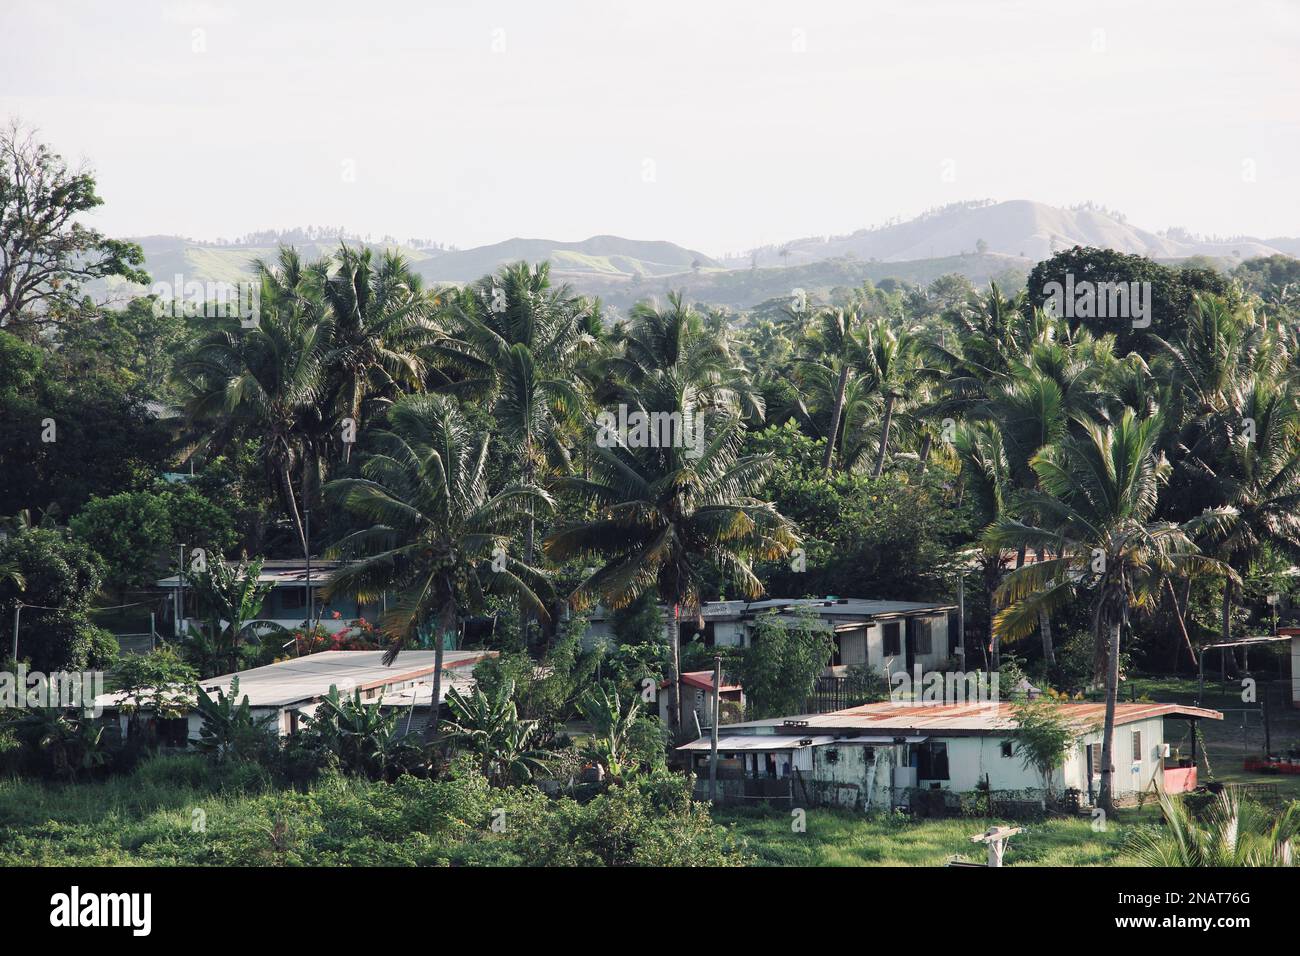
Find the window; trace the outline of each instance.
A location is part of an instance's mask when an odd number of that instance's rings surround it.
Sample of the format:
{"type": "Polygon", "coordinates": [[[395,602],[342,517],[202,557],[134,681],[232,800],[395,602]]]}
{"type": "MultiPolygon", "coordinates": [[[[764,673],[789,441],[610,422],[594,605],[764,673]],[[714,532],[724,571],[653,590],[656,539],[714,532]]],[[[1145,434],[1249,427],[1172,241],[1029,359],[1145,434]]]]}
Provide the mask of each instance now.
{"type": "Polygon", "coordinates": [[[896,656],[901,653],[900,638],[900,624],[896,622],[882,624],[883,648],[883,655],[888,656],[896,656]]]}
{"type": "Polygon", "coordinates": [[[1103,746],[1099,743],[1093,743],[1088,746],[1089,760],[1089,769],[1092,776],[1099,776],[1102,771],[1101,754],[1103,746]]]}
{"type": "Polygon", "coordinates": [[[291,610],[305,608],[305,588],[281,588],[281,606],[286,610],[291,610]]]}
{"type": "Polygon", "coordinates": [[[1001,744],[1001,756],[1005,758],[1009,758],[1013,757],[1014,751],[1013,741],[1005,740],[1001,744]]]}
{"type": "Polygon", "coordinates": [[[1136,730],[1132,732],[1132,761],[1139,764],[1143,759],[1141,731],[1136,730]]]}
{"type": "Polygon", "coordinates": [[[918,780],[949,780],[948,759],[946,743],[940,742],[924,742],[918,746],[918,780]]]}
{"type": "Polygon", "coordinates": [[[914,650],[917,655],[929,655],[932,651],[932,632],[931,628],[932,622],[928,619],[917,619],[914,623],[914,650]]]}

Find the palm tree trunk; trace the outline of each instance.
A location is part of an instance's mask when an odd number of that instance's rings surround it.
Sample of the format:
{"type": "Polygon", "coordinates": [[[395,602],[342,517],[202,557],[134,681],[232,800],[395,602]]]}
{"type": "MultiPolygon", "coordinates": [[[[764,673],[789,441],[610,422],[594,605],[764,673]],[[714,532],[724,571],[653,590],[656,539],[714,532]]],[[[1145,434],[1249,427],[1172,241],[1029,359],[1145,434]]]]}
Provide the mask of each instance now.
{"type": "Polygon", "coordinates": [[[305,557],[308,546],[303,521],[293,489],[289,466],[287,462],[282,468],[280,474],[282,489],[300,546],[305,557]]]}
{"type": "MultiPolygon", "coordinates": [[[[527,506],[527,516],[525,526],[523,564],[532,568],[535,542],[535,519],[530,502],[527,506]]],[[[525,647],[531,646],[532,611],[521,596],[519,604],[521,634],[525,647]]],[[[535,479],[535,467],[532,460],[532,450],[531,439],[525,439],[523,476],[525,485],[532,485],[535,479]]]]}
{"type": "Polygon", "coordinates": [[[888,446],[889,436],[892,420],[892,415],[894,400],[893,394],[886,396],[878,455],[872,477],[877,478],[882,477],[888,446]]]}
{"type": "Polygon", "coordinates": [[[672,654],[672,668],[673,706],[674,710],[673,721],[673,728],[674,740],[681,740],[683,726],[680,660],[680,603],[674,602],[671,622],[670,643],[672,654]]]}
{"type": "Polygon", "coordinates": [[[1172,602],[1175,615],[1191,660],[1194,672],[1198,667],[1198,661],[1187,630],[1184,617],[1175,591],[1171,581],[1166,577],[1165,582],[1172,602]]]}
{"type": "Polygon", "coordinates": [[[928,462],[933,442],[933,435],[928,431],[923,440],[922,446],[919,452],[920,471],[923,475],[927,468],[928,462]]]}
{"type": "Polygon", "coordinates": [[[449,598],[439,614],[435,628],[435,671],[433,679],[430,716],[424,732],[424,739],[427,744],[436,739],[440,722],[441,689],[444,654],[445,634],[455,628],[457,613],[456,605],[454,596],[449,598]]]}
{"type": "Polygon", "coordinates": [[[1221,612],[1221,642],[1225,643],[1230,640],[1231,610],[1232,612],[1232,584],[1230,580],[1225,579],[1221,612]]]}
{"type": "MultiPolygon", "coordinates": [[[[1056,664],[1050,615],[1045,610],[1039,609],[1039,624],[1044,660],[1049,667],[1056,664]]],[[[1040,547],[1037,551],[1037,560],[1041,563],[1044,559],[1044,552],[1040,547]]]]}
{"type": "Polygon", "coordinates": [[[823,460],[823,469],[826,473],[831,471],[838,436],[849,372],[849,367],[846,361],[842,367],[838,382],[834,406],[830,426],[827,445],[823,460]]]}
{"type": "MultiPolygon", "coordinates": [[[[1105,713],[1103,729],[1101,778],[1099,805],[1107,812],[1112,812],[1114,808],[1113,751],[1116,702],[1117,702],[1120,640],[1120,622],[1105,620],[1108,615],[1099,615],[1109,632],[1107,662],[1105,713]]],[[[1103,638],[1102,634],[1098,633],[1097,638],[1103,638]]]]}

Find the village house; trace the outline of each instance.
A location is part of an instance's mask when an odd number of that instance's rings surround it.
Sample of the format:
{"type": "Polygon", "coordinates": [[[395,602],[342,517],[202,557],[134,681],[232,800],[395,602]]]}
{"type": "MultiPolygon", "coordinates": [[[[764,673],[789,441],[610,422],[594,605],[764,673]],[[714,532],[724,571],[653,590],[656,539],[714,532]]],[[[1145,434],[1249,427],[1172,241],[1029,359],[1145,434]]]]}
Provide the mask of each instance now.
{"type": "MultiPolygon", "coordinates": [[[[272,624],[290,630],[305,626],[308,613],[308,582],[310,577],[312,615],[323,629],[331,633],[345,629],[354,621],[363,619],[375,623],[383,609],[382,604],[364,605],[354,598],[339,594],[326,601],[321,593],[331,575],[341,565],[339,561],[313,559],[309,572],[304,560],[273,560],[265,560],[258,575],[258,582],[272,586],[256,617],[243,625],[272,624]]],[[[165,608],[164,623],[170,624],[174,633],[181,634],[190,626],[200,626],[204,623],[195,617],[194,593],[178,575],[157,580],[157,586],[171,592],[171,599],[165,608]]]]}
{"type": "MultiPolygon", "coordinates": [[[[688,727],[711,727],[713,723],[713,671],[688,671],[681,675],[683,710],[687,715],[684,725],[688,727]]],[[[745,704],[743,688],[724,673],[720,692],[724,723],[730,710],[743,716],[745,704]]],[[[670,690],[672,683],[668,680],[660,681],[657,699],[660,719],[666,725],[670,725],[674,697],[670,690]]]]}
{"type": "MultiPolygon", "coordinates": [[[[219,691],[229,697],[238,678],[237,702],[247,697],[254,719],[267,720],[281,737],[299,731],[305,716],[313,716],[321,700],[335,687],[344,697],[360,690],[362,702],[379,702],[383,710],[400,709],[409,716],[402,729],[421,731],[431,714],[433,676],[436,672],[436,651],[403,651],[391,665],[383,665],[384,651],[325,651],[200,681],[199,686],[211,697],[219,691]]],[[[445,651],[439,705],[443,704],[452,686],[464,693],[473,691],[473,666],[496,653],[490,650],[445,651]]],[[[179,747],[198,738],[203,718],[192,710],[184,717],[156,722],[159,739],[179,747]]],[[[127,695],[119,692],[97,696],[95,704],[117,720],[123,739],[128,735],[129,715],[122,710],[127,695]]],[[[192,692],[178,697],[191,706],[194,700],[192,692]]],[[[153,721],[152,713],[143,713],[145,721],[153,721]]]]}
{"type": "MultiPolygon", "coordinates": [[[[701,605],[698,616],[682,616],[679,633],[683,644],[698,639],[706,647],[750,647],[759,616],[769,616],[786,625],[795,621],[799,613],[813,613],[824,627],[832,631],[836,643],[826,673],[842,675],[852,666],[867,667],[887,676],[898,670],[911,673],[918,664],[924,670],[938,669],[961,650],[951,604],[827,597],[823,599],[778,599],[708,602],[701,605]]],[[[589,645],[615,642],[612,614],[598,606],[591,616],[586,639],[589,645]]]]}
{"type": "MultiPolygon", "coordinates": [[[[1042,793],[1044,782],[1035,768],[1026,765],[1015,737],[1016,725],[1010,703],[994,701],[932,704],[891,701],[831,712],[724,725],[719,729],[719,790],[724,800],[781,799],[796,805],[826,804],[869,810],[913,806],[917,794],[929,791],[1042,793]]],[[[1173,759],[1165,742],[1165,719],[1223,719],[1218,711],[1182,705],[1120,702],[1115,709],[1114,789],[1117,799],[1130,799],[1156,785],[1176,794],[1196,787],[1194,725],[1190,758],[1173,759]]],[[[1103,703],[1060,703],[1078,733],[1063,766],[1052,774],[1052,792],[1077,791],[1081,805],[1094,802],[1100,783],[1103,703]]],[[[708,735],[679,747],[705,789],[708,785],[711,740],[708,735]]]]}

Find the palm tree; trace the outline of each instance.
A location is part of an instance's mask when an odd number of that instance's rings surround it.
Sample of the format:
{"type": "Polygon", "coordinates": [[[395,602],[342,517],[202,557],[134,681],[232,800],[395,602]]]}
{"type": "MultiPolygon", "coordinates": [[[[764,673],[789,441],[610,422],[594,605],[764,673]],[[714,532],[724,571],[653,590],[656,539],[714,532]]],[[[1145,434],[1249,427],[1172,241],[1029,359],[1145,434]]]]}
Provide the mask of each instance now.
{"type": "Polygon", "coordinates": [[[803,387],[822,397],[822,404],[828,406],[830,418],[826,429],[827,443],[822,462],[823,470],[829,473],[833,466],[835,450],[841,439],[841,424],[845,417],[846,397],[850,389],[850,380],[860,374],[863,363],[863,348],[859,337],[865,320],[863,314],[856,308],[821,309],[809,336],[805,353],[794,361],[796,374],[803,387]]]}
{"type": "MultiPolygon", "coordinates": [[[[1275,549],[1294,557],[1300,556],[1300,460],[1295,441],[1300,434],[1300,401],[1289,367],[1290,354],[1277,332],[1245,312],[1235,313],[1218,297],[1195,298],[1184,334],[1173,343],[1156,340],[1171,368],[1175,412],[1181,417],[1170,448],[1177,461],[1178,492],[1176,506],[1183,514],[1206,508],[1216,509],[1222,517],[1215,534],[1205,541],[1227,566],[1240,573],[1267,550],[1275,549]]],[[[1228,641],[1234,592],[1232,580],[1225,580],[1222,607],[1221,639],[1228,641]]]]}
{"type": "MultiPolygon", "coordinates": [[[[442,658],[447,639],[458,634],[463,614],[479,609],[486,593],[508,594],[524,600],[537,615],[547,614],[534,590],[541,574],[507,554],[513,533],[536,507],[550,508],[550,497],[538,489],[519,484],[491,493],[486,474],[490,435],[472,433],[456,403],[445,395],[406,396],[389,408],[387,429],[373,428],[369,435],[376,451],[362,464],[362,477],[334,480],[326,486],[326,498],[373,525],[349,535],[330,550],[331,555],[357,559],[334,572],[324,593],[349,593],[368,604],[390,589],[397,593],[381,620],[381,629],[391,640],[385,659],[390,663],[404,646],[432,631],[436,654],[433,701],[440,701],[442,658]]],[[[430,722],[427,735],[436,734],[437,720],[430,722]]]]}
{"type": "MultiPolygon", "coordinates": [[[[567,285],[552,287],[547,262],[531,267],[522,261],[481,280],[453,301],[450,311],[450,338],[439,345],[438,353],[462,374],[436,387],[487,402],[504,441],[519,461],[520,479],[527,486],[538,484],[539,470],[552,463],[561,473],[571,469],[569,446],[576,441],[575,424],[586,404],[581,361],[595,349],[596,341],[586,326],[591,304],[573,295],[567,285]]],[[[524,521],[523,562],[531,566],[535,559],[535,517],[529,514],[524,521]]],[[[526,631],[530,614],[521,606],[521,620],[526,631]]]]}
{"type": "Polygon", "coordinates": [[[1106,697],[1103,739],[1100,805],[1113,808],[1112,744],[1119,673],[1120,630],[1134,607],[1148,607],[1156,600],[1162,580],[1172,572],[1192,573],[1220,569],[1219,563],[1200,554],[1189,535],[1203,526],[1213,526],[1216,516],[1212,514],[1182,525],[1153,521],[1159,488],[1167,479],[1171,466],[1155,452],[1161,425],[1158,416],[1139,421],[1130,409],[1115,425],[1080,421],[1083,437],[1070,436],[1038,453],[1032,463],[1039,485],[1017,495],[1017,510],[1037,518],[1037,527],[1008,516],[1000,517],[984,535],[990,548],[1037,548],[1054,557],[1012,571],[998,590],[1009,605],[996,616],[995,629],[1007,639],[1016,639],[1032,631],[1042,610],[1049,612],[1064,606],[1080,590],[1089,593],[1098,658],[1106,662],[1106,697]]]}
{"type": "MultiPolygon", "coordinates": [[[[987,529],[1009,513],[1009,498],[1012,488],[1007,457],[1000,432],[994,425],[984,422],[972,422],[961,427],[953,438],[959,464],[963,496],[974,516],[977,529],[987,529]]],[[[1002,549],[984,543],[977,551],[989,614],[989,630],[987,644],[990,653],[989,670],[997,670],[1000,664],[1000,637],[993,623],[996,607],[996,595],[1003,573],[1002,549]]]]}
{"type": "MultiPolygon", "coordinates": [[[[385,253],[376,269],[370,249],[354,250],[343,244],[331,264],[335,267],[320,283],[327,310],[328,341],[323,360],[338,419],[351,419],[359,430],[365,401],[374,398],[390,402],[403,391],[421,391],[425,368],[420,352],[437,338],[437,330],[429,317],[434,303],[424,290],[419,276],[411,272],[405,259],[394,253],[385,253]]],[[[343,460],[350,460],[351,442],[343,445],[343,460]]]]}
{"type": "Polygon", "coordinates": [[[879,479],[883,473],[895,407],[907,394],[909,389],[924,374],[918,365],[918,342],[908,331],[896,332],[885,319],[880,319],[865,329],[862,351],[863,371],[872,391],[881,397],[883,404],[878,455],[871,476],[879,479]]]}
{"type": "MultiPolygon", "coordinates": [[[[681,731],[680,622],[682,607],[697,608],[710,570],[750,597],[761,595],[763,587],[751,568],[751,559],[782,557],[798,544],[793,527],[768,503],[753,497],[771,463],[767,456],[740,456],[744,425],[730,415],[716,415],[704,421],[708,439],[696,458],[692,449],[677,447],[629,447],[621,443],[594,449],[591,478],[561,478],[555,484],[589,506],[591,512],[556,529],[544,542],[545,553],[555,561],[592,557],[605,562],[581,582],[570,599],[578,607],[599,599],[609,608],[622,608],[648,591],[672,608],[671,638],[676,730],[681,731]]],[[[694,414],[693,394],[677,407],[680,414],[694,414]]],[[[672,407],[665,399],[657,408],[672,407]]]]}
{"type": "Polygon", "coordinates": [[[1148,867],[1291,867],[1300,865],[1300,802],[1293,802],[1279,815],[1270,814],[1262,807],[1230,790],[1221,791],[1203,819],[1196,819],[1184,799],[1171,796],[1160,788],[1158,795],[1165,826],[1158,832],[1143,831],[1135,835],[1130,850],[1135,863],[1148,867]]]}
{"type": "Polygon", "coordinates": [[[603,402],[646,403],[643,393],[662,392],[669,380],[676,390],[691,389],[701,412],[728,411],[745,417],[761,419],[765,411],[762,398],[733,346],[725,324],[711,321],[684,300],[680,291],[668,295],[668,307],[661,310],[654,301],[633,306],[629,322],[619,330],[615,340],[621,349],[601,363],[603,373],[612,384],[612,390],[599,396],[603,402]]]}
{"type": "Polygon", "coordinates": [[[454,687],[448,691],[447,702],[453,718],[443,722],[441,727],[447,731],[454,746],[469,751],[478,757],[483,775],[494,787],[527,782],[544,769],[548,752],[534,746],[534,739],[538,733],[538,720],[520,720],[513,697],[514,682],[506,680],[491,697],[477,687],[467,696],[454,687]]]}
{"type": "Polygon", "coordinates": [[[278,270],[258,262],[261,289],[258,326],[239,330],[222,329],[205,336],[178,364],[177,374],[187,397],[184,403],[188,421],[196,427],[202,444],[217,451],[239,436],[257,440],[271,487],[277,489],[304,555],[309,552],[304,520],[294,488],[294,472],[301,474],[305,508],[319,483],[332,427],[322,409],[325,390],[324,359],[329,337],[322,323],[323,306],[312,290],[312,280],[292,248],[280,250],[278,270]]]}

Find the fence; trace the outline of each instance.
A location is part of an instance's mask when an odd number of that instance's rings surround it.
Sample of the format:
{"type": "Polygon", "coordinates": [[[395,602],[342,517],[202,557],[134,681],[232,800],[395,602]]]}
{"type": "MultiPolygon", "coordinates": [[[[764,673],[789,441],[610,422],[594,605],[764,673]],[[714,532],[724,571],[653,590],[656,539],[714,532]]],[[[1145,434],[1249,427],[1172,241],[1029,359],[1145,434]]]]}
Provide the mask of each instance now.
{"type": "Polygon", "coordinates": [[[878,680],[851,676],[822,676],[816,678],[812,693],[807,699],[804,713],[825,713],[856,706],[875,700],[881,699],[882,686],[878,680]]]}

